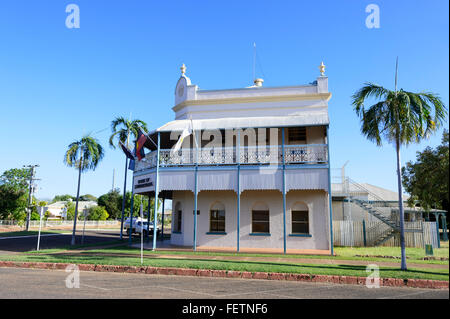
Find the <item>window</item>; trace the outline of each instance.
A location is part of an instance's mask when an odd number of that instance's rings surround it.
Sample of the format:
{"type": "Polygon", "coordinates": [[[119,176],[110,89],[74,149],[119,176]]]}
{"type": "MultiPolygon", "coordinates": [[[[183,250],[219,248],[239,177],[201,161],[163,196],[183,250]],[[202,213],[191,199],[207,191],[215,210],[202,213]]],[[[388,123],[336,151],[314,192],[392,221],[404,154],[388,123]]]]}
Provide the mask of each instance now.
{"type": "Polygon", "coordinates": [[[210,214],[210,232],[225,232],[225,208],[223,204],[221,203],[216,203],[211,207],[210,214]]]}
{"type": "Polygon", "coordinates": [[[288,136],[289,142],[306,142],[306,127],[296,127],[294,128],[289,128],[288,131],[288,136]]]}
{"type": "Polygon", "coordinates": [[[270,233],[269,222],[269,210],[252,210],[252,233],[270,233]]]}
{"type": "Polygon", "coordinates": [[[292,213],[292,233],[295,234],[309,234],[309,220],[308,211],[302,210],[293,210],[292,213]]]}
{"type": "Polygon", "coordinates": [[[225,211],[221,210],[211,210],[210,213],[210,232],[224,232],[225,230],[225,211]]]}

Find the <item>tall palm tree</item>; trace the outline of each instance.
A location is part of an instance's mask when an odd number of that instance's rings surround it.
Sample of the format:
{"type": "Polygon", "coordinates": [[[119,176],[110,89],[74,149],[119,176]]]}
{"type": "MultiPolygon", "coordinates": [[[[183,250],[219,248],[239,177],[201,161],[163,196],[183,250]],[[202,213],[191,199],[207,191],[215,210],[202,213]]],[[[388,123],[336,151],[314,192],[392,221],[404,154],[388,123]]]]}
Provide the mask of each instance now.
{"type": "Polygon", "coordinates": [[[370,141],[374,141],[379,146],[381,147],[383,138],[395,146],[397,161],[397,174],[400,220],[401,264],[401,270],[407,270],[405,251],[404,224],[404,214],[402,192],[400,157],[400,147],[412,143],[418,143],[422,140],[427,138],[441,126],[447,115],[447,110],[440,97],[436,94],[426,92],[416,93],[405,91],[403,89],[392,91],[378,85],[370,83],[365,83],[363,87],[356,92],[352,97],[354,109],[356,113],[361,120],[361,131],[370,141]],[[374,99],[380,101],[367,108],[363,104],[369,99],[374,99]]]}
{"type": "Polygon", "coordinates": [[[68,149],[65,154],[64,163],[69,166],[77,168],[79,172],[78,179],[78,183],[74,221],[71,245],[75,245],[75,238],[76,226],[78,211],[79,194],[80,190],[81,173],[90,170],[95,170],[101,160],[104,156],[104,151],[102,147],[96,139],[89,135],[84,135],[81,140],[75,141],[68,145],[68,149]]]}
{"type": "MultiPolygon", "coordinates": [[[[119,141],[129,148],[130,133],[134,138],[135,141],[138,137],[140,127],[148,132],[147,125],[144,121],[136,119],[134,120],[128,120],[123,117],[117,117],[111,122],[112,135],[110,136],[109,143],[111,147],[116,148],[115,140],[117,140],[117,145],[119,141]]],[[[125,205],[126,193],[126,187],[128,164],[128,159],[129,158],[125,157],[125,172],[124,183],[123,196],[122,207],[121,220],[120,239],[124,238],[123,237],[123,226],[125,205]]]]}

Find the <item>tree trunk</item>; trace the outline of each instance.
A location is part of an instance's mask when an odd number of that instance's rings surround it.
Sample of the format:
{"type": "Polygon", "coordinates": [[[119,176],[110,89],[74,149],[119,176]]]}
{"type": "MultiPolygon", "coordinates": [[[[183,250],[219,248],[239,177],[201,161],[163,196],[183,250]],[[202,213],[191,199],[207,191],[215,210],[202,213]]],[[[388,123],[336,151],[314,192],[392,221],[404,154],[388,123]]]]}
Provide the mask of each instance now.
{"type": "Polygon", "coordinates": [[[406,259],[405,248],[405,242],[404,219],[404,210],[403,206],[402,187],[401,173],[400,156],[400,145],[399,140],[397,137],[396,144],[397,166],[398,191],[399,201],[399,210],[400,230],[400,234],[401,256],[401,270],[407,271],[406,259]]]}
{"type": "Polygon", "coordinates": [[[124,214],[126,199],[126,189],[127,179],[128,161],[128,157],[126,157],[125,166],[125,173],[124,184],[123,195],[122,206],[121,219],[120,238],[122,241],[123,237],[123,228],[124,218],[124,214]]]}
{"type": "MultiPolygon", "coordinates": [[[[80,165],[79,170],[78,183],[77,194],[75,210],[74,219],[73,232],[72,236],[71,245],[75,245],[75,241],[76,225],[78,213],[78,206],[80,189],[81,173],[81,164],[80,165]]],[[[81,160],[80,159],[80,164],[81,162],[81,160]]]]}

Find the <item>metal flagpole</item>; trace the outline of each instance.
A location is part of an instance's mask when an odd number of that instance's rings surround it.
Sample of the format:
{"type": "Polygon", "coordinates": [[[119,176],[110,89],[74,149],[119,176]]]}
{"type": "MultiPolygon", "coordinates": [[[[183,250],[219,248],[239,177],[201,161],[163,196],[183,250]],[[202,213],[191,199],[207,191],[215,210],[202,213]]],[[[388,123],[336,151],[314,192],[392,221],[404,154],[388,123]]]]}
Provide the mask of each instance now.
{"type": "Polygon", "coordinates": [[[134,177],[133,175],[132,184],[131,202],[130,213],[130,218],[129,235],[129,243],[131,246],[132,242],[133,226],[133,219],[134,201],[134,177]]]}
{"type": "Polygon", "coordinates": [[[144,231],[143,222],[143,205],[141,201],[140,209],[141,225],[141,266],[143,263],[143,235],[144,231]]]}
{"type": "Polygon", "coordinates": [[[154,207],[154,212],[153,233],[153,250],[157,249],[156,248],[157,232],[157,215],[158,203],[159,183],[159,171],[160,151],[160,132],[158,132],[157,137],[157,158],[156,169],[155,186],[154,207]]]}
{"type": "MultiPolygon", "coordinates": [[[[123,238],[123,226],[125,209],[126,197],[126,188],[127,180],[128,162],[128,158],[126,155],[125,170],[124,184],[123,195],[122,206],[121,219],[120,238],[121,241],[123,238]]],[[[129,136],[129,128],[127,131],[127,143],[126,147],[128,148],[129,136]]],[[[130,116],[131,118],[131,113],[130,116]]]]}
{"type": "Polygon", "coordinates": [[[150,234],[149,231],[151,230],[149,230],[151,218],[150,216],[151,212],[151,198],[149,194],[148,198],[148,202],[147,215],[147,242],[149,242],[149,238],[150,234]]]}

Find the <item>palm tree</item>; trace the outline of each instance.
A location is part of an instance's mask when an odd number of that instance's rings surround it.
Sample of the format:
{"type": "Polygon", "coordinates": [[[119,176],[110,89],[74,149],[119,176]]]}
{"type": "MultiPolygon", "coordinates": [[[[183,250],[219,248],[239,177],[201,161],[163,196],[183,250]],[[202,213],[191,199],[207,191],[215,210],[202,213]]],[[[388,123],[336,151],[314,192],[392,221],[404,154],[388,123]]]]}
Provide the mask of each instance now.
{"type": "MultiPolygon", "coordinates": [[[[123,117],[117,117],[111,122],[112,135],[110,136],[109,143],[111,147],[116,148],[114,141],[116,139],[121,142],[129,148],[129,139],[131,133],[136,141],[138,137],[140,128],[148,132],[147,125],[144,121],[138,120],[128,120],[123,117]]],[[[126,156],[125,166],[125,170],[124,185],[122,207],[121,217],[121,221],[120,240],[123,236],[123,226],[125,205],[126,191],[127,172],[128,166],[128,159],[126,156]]]]}
{"type": "Polygon", "coordinates": [[[404,224],[404,212],[403,208],[401,174],[400,157],[400,147],[414,142],[418,143],[423,139],[427,138],[441,126],[447,114],[446,108],[439,96],[436,94],[426,92],[418,93],[409,92],[402,89],[399,91],[392,91],[378,85],[370,83],[365,83],[363,87],[356,92],[352,97],[354,109],[356,113],[361,120],[361,131],[370,141],[374,141],[378,146],[382,146],[382,138],[393,144],[395,147],[397,158],[397,175],[400,217],[401,266],[401,270],[407,270],[405,251],[404,224]],[[366,100],[371,98],[380,101],[366,109],[364,104],[366,100]]]}
{"type": "Polygon", "coordinates": [[[97,166],[104,156],[104,152],[102,147],[96,139],[89,135],[86,135],[79,140],[80,141],[75,141],[68,145],[68,150],[66,151],[64,161],[66,165],[77,168],[79,172],[78,179],[78,183],[76,203],[72,238],[71,245],[75,245],[75,236],[78,207],[80,187],[81,173],[90,170],[95,170],[97,166]]]}

